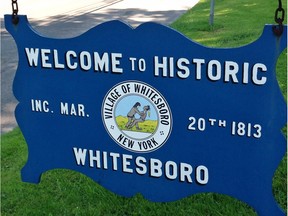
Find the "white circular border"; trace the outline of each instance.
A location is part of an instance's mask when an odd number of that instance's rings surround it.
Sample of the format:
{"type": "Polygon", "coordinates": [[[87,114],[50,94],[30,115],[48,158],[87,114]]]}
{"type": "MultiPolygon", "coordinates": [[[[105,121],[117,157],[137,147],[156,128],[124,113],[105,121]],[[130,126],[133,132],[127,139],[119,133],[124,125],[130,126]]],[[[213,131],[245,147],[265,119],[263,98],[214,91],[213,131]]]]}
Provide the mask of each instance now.
{"type": "Polygon", "coordinates": [[[132,152],[141,153],[148,153],[154,151],[158,149],[164,145],[168,139],[172,130],[173,121],[172,117],[172,113],[168,103],[162,94],[158,90],[146,83],[140,81],[132,80],[128,80],[115,85],[108,91],[103,100],[101,109],[102,119],[104,126],[109,135],[118,145],[127,150],[132,152]],[[115,120],[115,110],[119,101],[123,98],[130,95],[135,95],[140,96],[144,98],[150,102],[154,107],[158,115],[158,124],[156,130],[152,135],[145,139],[138,139],[129,137],[123,132],[119,129],[117,124],[115,120]],[[163,101],[165,107],[169,112],[164,115],[169,115],[169,124],[167,125],[161,124],[161,120],[159,112],[157,106],[150,98],[140,93],[133,92],[129,93],[125,93],[121,91],[122,94],[117,100],[113,107],[112,112],[112,118],[105,119],[104,108],[107,101],[108,96],[116,89],[121,90],[121,86],[128,84],[132,85],[137,84],[143,85],[153,90],[163,101]],[[147,142],[151,141],[151,145],[155,147],[146,149],[141,149],[138,142],[147,142]],[[124,136],[119,143],[118,139],[120,135],[124,136]],[[129,146],[128,142],[134,142],[133,147],[129,146]],[[152,142],[152,140],[156,141],[157,145],[152,142]],[[124,141],[125,137],[129,140],[124,141]]]}

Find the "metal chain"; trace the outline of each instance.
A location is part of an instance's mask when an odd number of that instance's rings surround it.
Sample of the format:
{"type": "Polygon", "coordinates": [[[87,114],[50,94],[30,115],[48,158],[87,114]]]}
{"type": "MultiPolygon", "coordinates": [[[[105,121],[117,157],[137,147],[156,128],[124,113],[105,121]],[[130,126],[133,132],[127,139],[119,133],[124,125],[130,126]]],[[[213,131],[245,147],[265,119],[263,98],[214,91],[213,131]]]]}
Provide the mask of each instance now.
{"type": "Polygon", "coordinates": [[[279,5],[278,6],[278,7],[275,12],[275,18],[274,18],[276,23],[278,23],[278,26],[273,26],[273,32],[278,36],[280,36],[283,32],[283,24],[285,15],[285,11],[282,7],[282,1],[280,0],[278,0],[279,5]]]}
{"type": "Polygon", "coordinates": [[[12,20],[13,24],[16,24],[14,25],[18,24],[19,20],[18,13],[18,5],[17,0],[12,0],[12,20]]]}

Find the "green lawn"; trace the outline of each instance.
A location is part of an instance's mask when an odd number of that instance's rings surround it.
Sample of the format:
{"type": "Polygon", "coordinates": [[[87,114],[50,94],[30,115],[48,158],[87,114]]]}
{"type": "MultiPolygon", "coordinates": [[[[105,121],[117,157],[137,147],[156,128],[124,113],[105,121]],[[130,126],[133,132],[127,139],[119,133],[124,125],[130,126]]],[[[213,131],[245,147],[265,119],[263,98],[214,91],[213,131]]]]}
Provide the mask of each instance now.
{"type": "MultiPolygon", "coordinates": [[[[154,133],[157,127],[158,122],[155,120],[145,120],[145,122],[139,122],[139,128],[141,128],[141,131],[139,132],[150,133],[154,133]]],[[[139,131],[136,127],[137,126],[133,126],[132,128],[127,129],[125,126],[127,123],[129,118],[121,116],[117,116],[116,121],[118,126],[120,130],[124,130],[139,131]]]]}
{"type": "MultiPolygon", "coordinates": [[[[144,215],[160,215],[215,216],[256,215],[252,208],[241,202],[228,196],[211,193],[194,195],[172,203],[153,203],[146,200],[139,194],[131,198],[124,198],[111,193],[83,175],[69,170],[54,170],[43,174],[40,184],[36,185],[21,182],[20,171],[26,162],[28,153],[27,146],[20,131],[17,127],[14,131],[1,136],[1,215],[86,215],[116,215],[121,216],[144,215]]],[[[265,23],[274,23],[274,12],[278,5],[278,1],[274,0],[220,0],[215,2],[215,18],[213,27],[208,25],[209,18],[210,0],[201,0],[198,4],[175,22],[171,26],[201,44],[214,47],[235,47],[247,44],[259,37],[265,23]]],[[[287,160],[285,156],[276,172],[273,182],[273,191],[277,201],[287,212],[287,160]]],[[[277,64],[277,73],[279,84],[287,102],[287,55],[285,51],[280,57],[277,64]]],[[[283,8],[287,8],[286,1],[283,1],[283,8]]],[[[287,133],[285,128],[283,133],[287,133]]]]}

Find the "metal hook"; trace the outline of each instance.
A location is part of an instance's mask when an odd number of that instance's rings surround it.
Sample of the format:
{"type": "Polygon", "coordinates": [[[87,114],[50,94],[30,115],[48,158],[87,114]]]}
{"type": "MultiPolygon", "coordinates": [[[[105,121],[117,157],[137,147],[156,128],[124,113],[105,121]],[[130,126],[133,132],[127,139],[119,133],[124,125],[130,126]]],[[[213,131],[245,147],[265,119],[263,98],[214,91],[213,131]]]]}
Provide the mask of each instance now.
{"type": "Polygon", "coordinates": [[[19,23],[18,10],[18,5],[17,0],[12,0],[12,23],[16,25],[19,23]]]}

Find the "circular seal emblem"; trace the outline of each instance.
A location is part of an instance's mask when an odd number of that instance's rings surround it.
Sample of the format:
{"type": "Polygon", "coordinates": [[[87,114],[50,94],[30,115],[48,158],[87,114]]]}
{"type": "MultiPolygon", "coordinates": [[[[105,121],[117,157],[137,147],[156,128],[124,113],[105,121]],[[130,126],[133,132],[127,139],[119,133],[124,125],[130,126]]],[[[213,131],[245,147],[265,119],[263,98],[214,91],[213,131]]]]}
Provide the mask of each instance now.
{"type": "Polygon", "coordinates": [[[121,147],[133,152],[144,153],[153,151],[163,146],[169,137],[172,129],[172,114],[167,102],[161,93],[151,86],[143,82],[137,81],[125,81],[116,85],[109,90],[104,99],[102,105],[102,118],[104,126],[111,137],[121,147]]]}

